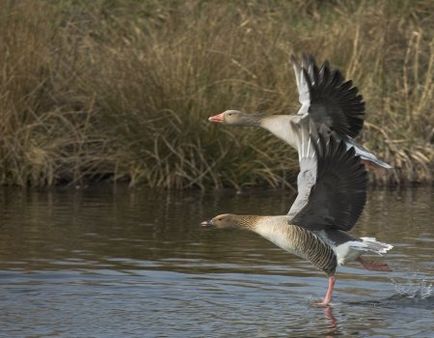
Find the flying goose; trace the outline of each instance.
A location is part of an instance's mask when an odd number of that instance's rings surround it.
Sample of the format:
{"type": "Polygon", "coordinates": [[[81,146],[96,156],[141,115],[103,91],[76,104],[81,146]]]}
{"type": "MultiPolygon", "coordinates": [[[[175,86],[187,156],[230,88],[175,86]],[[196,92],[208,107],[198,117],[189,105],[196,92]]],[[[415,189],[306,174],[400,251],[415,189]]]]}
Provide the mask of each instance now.
{"type": "Polygon", "coordinates": [[[344,141],[347,148],[354,147],[357,155],[361,156],[367,166],[389,168],[393,167],[379,159],[365,148],[357,143],[354,139],[360,132],[363,126],[364,118],[365,104],[362,97],[354,86],[351,80],[346,81],[339,70],[332,69],[327,60],[319,69],[312,56],[303,56],[300,64],[293,55],[291,60],[295,73],[301,107],[296,115],[267,115],[259,113],[248,114],[235,110],[227,110],[222,113],[209,117],[209,121],[228,125],[261,127],[267,130],[296,149],[296,138],[289,125],[293,121],[298,121],[304,117],[309,116],[315,124],[317,129],[322,132],[334,132],[338,138],[344,141]]]}
{"type": "Polygon", "coordinates": [[[335,281],[336,267],[357,259],[366,269],[389,271],[387,264],[369,262],[360,256],[364,252],[382,255],[392,248],[391,244],[382,243],[371,237],[356,238],[348,234],[358,220],[366,202],[367,174],[359,156],[355,155],[354,148],[347,149],[344,142],[333,137],[320,134],[313,137],[309,134],[309,129],[315,129],[310,119],[303,119],[298,123],[292,122],[290,126],[295,137],[299,155],[300,167],[298,178],[298,194],[287,215],[270,216],[250,215],[222,214],[202,223],[202,226],[220,228],[238,228],[252,231],[264,237],[283,249],[309,261],[328,276],[328,289],[322,301],[318,305],[326,306],[331,302],[335,281]]]}

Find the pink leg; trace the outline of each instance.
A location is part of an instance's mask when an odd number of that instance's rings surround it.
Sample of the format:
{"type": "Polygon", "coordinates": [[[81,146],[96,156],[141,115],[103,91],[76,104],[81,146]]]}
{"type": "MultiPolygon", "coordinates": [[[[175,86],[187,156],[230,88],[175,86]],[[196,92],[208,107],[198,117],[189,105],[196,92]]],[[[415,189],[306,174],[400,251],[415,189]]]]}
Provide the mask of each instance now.
{"type": "Polygon", "coordinates": [[[322,302],[320,303],[316,303],[316,305],[323,306],[328,306],[332,298],[335,281],[336,280],[334,275],[333,275],[329,277],[328,284],[328,288],[325,296],[322,302]]]}
{"type": "Polygon", "coordinates": [[[369,261],[366,260],[360,256],[357,260],[365,269],[375,271],[392,271],[389,266],[385,263],[384,263],[369,261]]]}

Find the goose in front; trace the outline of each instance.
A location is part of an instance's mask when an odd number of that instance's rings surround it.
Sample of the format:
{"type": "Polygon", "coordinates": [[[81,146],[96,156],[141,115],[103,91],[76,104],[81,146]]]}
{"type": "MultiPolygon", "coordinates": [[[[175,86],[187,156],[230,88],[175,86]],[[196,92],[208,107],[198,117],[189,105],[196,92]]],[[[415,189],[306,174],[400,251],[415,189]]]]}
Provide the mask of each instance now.
{"type": "Polygon", "coordinates": [[[319,134],[314,137],[308,134],[312,128],[310,120],[302,120],[302,123],[292,123],[291,127],[294,133],[299,154],[300,170],[298,177],[298,195],[287,215],[269,216],[225,214],[216,216],[210,220],[201,223],[202,226],[221,228],[238,228],[252,231],[269,240],[280,248],[307,260],[329,277],[328,289],[320,305],[325,306],[331,302],[335,280],[335,273],[338,266],[350,261],[358,261],[367,269],[389,271],[388,266],[382,263],[368,262],[361,256],[364,252],[382,255],[392,248],[391,244],[382,243],[371,237],[356,238],[347,233],[356,223],[365,205],[367,186],[367,174],[364,166],[353,148],[347,149],[343,141],[330,136],[319,134]]]}
{"type": "Polygon", "coordinates": [[[260,113],[247,114],[236,110],[228,110],[222,113],[209,117],[211,122],[237,126],[250,126],[264,128],[296,149],[296,136],[291,132],[290,123],[298,121],[303,118],[308,117],[313,121],[318,131],[335,134],[338,139],[343,140],[347,148],[353,147],[357,153],[368,167],[377,168],[381,167],[388,169],[393,167],[379,159],[367,149],[357,143],[354,139],[360,132],[363,126],[364,120],[365,104],[362,97],[358,92],[358,88],[354,87],[351,80],[347,82],[339,70],[332,69],[327,61],[319,68],[312,56],[304,56],[299,63],[293,55],[291,59],[295,74],[301,107],[296,115],[268,115],[260,113]]]}

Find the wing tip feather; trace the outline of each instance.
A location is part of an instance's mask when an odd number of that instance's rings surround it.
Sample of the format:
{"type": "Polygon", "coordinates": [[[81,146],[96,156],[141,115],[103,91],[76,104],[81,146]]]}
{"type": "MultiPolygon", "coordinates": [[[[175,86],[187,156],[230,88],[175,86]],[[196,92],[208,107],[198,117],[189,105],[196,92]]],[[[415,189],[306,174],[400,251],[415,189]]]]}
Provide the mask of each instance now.
{"type": "Polygon", "coordinates": [[[347,135],[351,137],[356,137],[360,132],[363,127],[365,107],[363,96],[359,93],[358,88],[354,86],[351,80],[346,81],[340,70],[332,68],[328,60],[325,60],[318,69],[314,56],[310,53],[303,52],[298,60],[294,53],[290,56],[296,72],[297,82],[300,81],[306,82],[311,100],[320,99],[325,94],[334,100],[336,105],[340,106],[341,109],[330,115],[331,119],[328,123],[331,128],[341,135],[347,135]]]}

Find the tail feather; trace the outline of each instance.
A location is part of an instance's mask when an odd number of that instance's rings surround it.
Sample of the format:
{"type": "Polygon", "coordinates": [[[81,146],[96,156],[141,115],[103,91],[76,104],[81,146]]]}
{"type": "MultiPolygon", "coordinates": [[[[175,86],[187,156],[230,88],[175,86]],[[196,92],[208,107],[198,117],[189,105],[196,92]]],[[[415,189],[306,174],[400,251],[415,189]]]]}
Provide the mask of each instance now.
{"type": "Polygon", "coordinates": [[[371,252],[380,255],[382,255],[386,253],[393,248],[393,246],[389,244],[377,241],[375,238],[371,237],[361,237],[362,242],[352,242],[351,247],[357,250],[368,252],[371,252]]]}
{"type": "Polygon", "coordinates": [[[352,138],[348,137],[345,139],[347,147],[348,148],[354,147],[356,154],[360,156],[362,160],[370,162],[376,166],[378,166],[387,169],[392,169],[393,167],[387,163],[379,159],[371,152],[359,144],[355,142],[352,138]]]}
{"type": "Polygon", "coordinates": [[[362,160],[368,162],[368,165],[370,165],[374,167],[374,168],[379,167],[386,169],[392,169],[393,167],[387,163],[375,157],[370,157],[362,155],[361,156],[362,160]]]}

